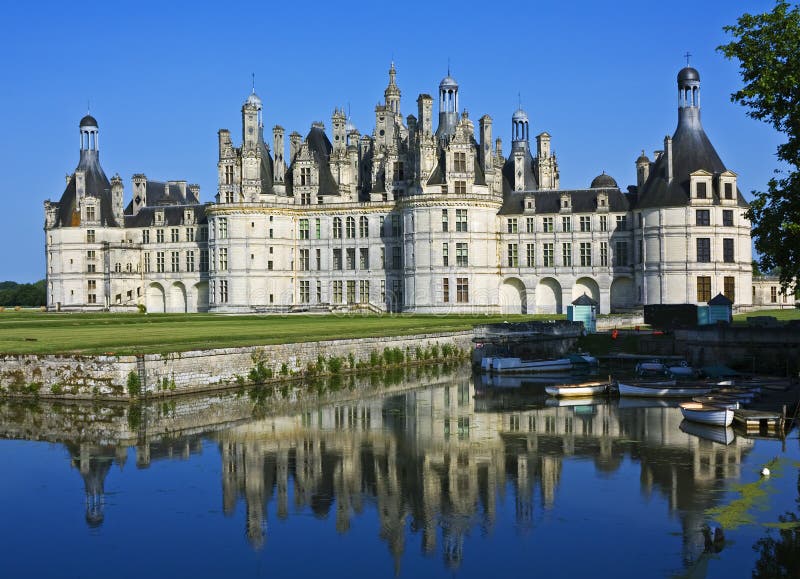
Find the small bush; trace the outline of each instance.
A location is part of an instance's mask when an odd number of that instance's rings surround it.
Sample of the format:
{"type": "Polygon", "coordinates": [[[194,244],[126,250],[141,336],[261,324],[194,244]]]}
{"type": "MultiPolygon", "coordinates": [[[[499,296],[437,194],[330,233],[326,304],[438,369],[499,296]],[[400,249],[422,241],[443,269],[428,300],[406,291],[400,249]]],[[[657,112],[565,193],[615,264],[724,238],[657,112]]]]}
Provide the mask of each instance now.
{"type": "MultiPolygon", "coordinates": [[[[273,372],[271,368],[267,367],[263,361],[259,361],[249,372],[248,377],[251,382],[255,384],[260,384],[265,382],[273,377],[273,372]]],[[[286,368],[285,364],[281,367],[281,373],[286,368]]]]}
{"type": "Polygon", "coordinates": [[[331,357],[328,361],[328,368],[330,373],[335,375],[340,374],[342,369],[343,363],[342,359],[338,357],[331,357]]]}
{"type": "Polygon", "coordinates": [[[377,351],[373,350],[370,352],[369,365],[374,368],[378,367],[382,364],[382,360],[380,356],[377,351]]]}
{"type": "Polygon", "coordinates": [[[52,385],[50,389],[51,393],[55,395],[59,395],[63,393],[63,386],[59,383],[55,383],[57,384],[52,385]]]}
{"type": "Polygon", "coordinates": [[[128,375],[127,380],[127,390],[130,397],[138,397],[141,392],[141,382],[139,376],[135,371],[131,371],[128,375]]]}
{"type": "Polygon", "coordinates": [[[430,354],[431,358],[436,359],[438,359],[440,355],[440,349],[438,344],[433,344],[431,347],[430,354]]]}
{"type": "Polygon", "coordinates": [[[137,305],[137,309],[139,313],[146,313],[147,311],[145,304],[140,303],[138,304],[137,305]]]}
{"type": "Polygon", "coordinates": [[[280,370],[280,374],[283,376],[285,376],[289,374],[289,369],[286,363],[284,363],[286,362],[282,363],[280,370]]]}
{"type": "Polygon", "coordinates": [[[354,354],[351,352],[349,353],[348,354],[348,366],[351,370],[355,368],[355,358],[354,354]]]}

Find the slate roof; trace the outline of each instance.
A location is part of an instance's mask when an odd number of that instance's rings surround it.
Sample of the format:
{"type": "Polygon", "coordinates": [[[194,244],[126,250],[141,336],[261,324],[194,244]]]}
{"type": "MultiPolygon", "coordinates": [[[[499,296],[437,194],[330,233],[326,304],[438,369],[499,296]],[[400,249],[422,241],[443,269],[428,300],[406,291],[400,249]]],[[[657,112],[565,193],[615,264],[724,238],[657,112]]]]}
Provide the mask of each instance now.
{"type": "Polygon", "coordinates": [[[710,306],[730,306],[734,303],[732,301],[721,293],[718,294],[707,303],[710,306]]]}
{"type": "Polygon", "coordinates": [[[598,306],[597,302],[591,298],[585,293],[584,293],[572,302],[572,305],[583,306],[598,306]]]}
{"type": "MultiPolygon", "coordinates": [[[[515,176],[515,167],[513,149],[502,168],[503,191],[504,195],[514,190],[515,176]]],[[[533,168],[533,159],[528,147],[524,173],[524,190],[534,190],[539,188],[533,168]]]]}
{"type": "MultiPolygon", "coordinates": [[[[100,164],[98,151],[82,150],[79,163],[76,171],[83,171],[85,175],[85,192],[87,197],[96,197],[99,201],[99,216],[101,224],[112,226],[118,226],[113,214],[111,195],[111,185],[100,164]]],[[[75,174],[73,174],[58,204],[58,211],[57,226],[64,227],[76,226],[80,224],[80,217],[77,207],[77,191],[75,174]]]]}
{"type": "Polygon", "coordinates": [[[155,214],[157,210],[163,211],[164,221],[158,225],[167,227],[184,225],[184,211],[191,210],[194,215],[194,222],[197,224],[207,223],[206,209],[212,204],[205,203],[203,204],[177,205],[165,206],[147,206],[143,208],[135,215],[126,214],[124,217],[125,227],[147,227],[155,225],[155,214]]]}
{"type": "Polygon", "coordinates": [[[513,191],[504,195],[504,201],[498,215],[509,215],[522,214],[524,210],[524,202],[527,197],[533,197],[535,201],[535,214],[558,214],[560,210],[561,195],[569,195],[571,202],[571,213],[593,213],[597,211],[598,205],[597,198],[599,193],[606,193],[608,201],[608,211],[613,212],[625,212],[631,209],[635,200],[634,196],[622,192],[616,188],[605,188],[601,189],[559,190],[513,191]]]}
{"type": "MultiPolygon", "coordinates": [[[[306,137],[305,141],[318,169],[319,175],[319,185],[316,195],[340,195],[340,191],[331,171],[329,162],[332,149],[332,144],[325,133],[324,129],[318,126],[313,126],[306,137]]],[[[291,195],[293,192],[293,175],[295,162],[293,162],[287,173],[286,183],[287,193],[291,195]]]]}
{"type": "MultiPolygon", "coordinates": [[[[146,180],[146,199],[147,207],[185,205],[191,205],[198,204],[199,201],[186,186],[186,196],[182,193],[179,184],[174,182],[167,184],[167,182],[146,180]]],[[[133,213],[133,200],[131,200],[123,212],[127,215],[133,213]]]]}

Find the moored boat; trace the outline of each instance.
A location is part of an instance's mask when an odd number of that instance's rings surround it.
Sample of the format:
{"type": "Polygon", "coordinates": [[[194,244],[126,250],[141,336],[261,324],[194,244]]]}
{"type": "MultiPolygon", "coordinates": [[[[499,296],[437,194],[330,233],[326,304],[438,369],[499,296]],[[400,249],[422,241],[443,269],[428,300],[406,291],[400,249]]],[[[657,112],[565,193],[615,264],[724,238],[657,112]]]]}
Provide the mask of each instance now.
{"type": "Polygon", "coordinates": [[[683,361],[678,364],[669,365],[666,369],[667,373],[674,377],[681,378],[689,378],[695,376],[698,372],[685,361],[683,361]]]}
{"type": "Polygon", "coordinates": [[[740,400],[722,395],[711,394],[713,395],[697,396],[692,398],[692,401],[700,403],[733,410],[738,410],[741,406],[740,400]]]}
{"type": "Polygon", "coordinates": [[[665,374],[667,371],[667,367],[658,359],[653,359],[640,362],[637,364],[635,369],[637,373],[641,375],[650,374],[665,374]]]}
{"type": "Polygon", "coordinates": [[[549,395],[557,397],[592,396],[607,393],[611,382],[605,381],[592,381],[574,384],[560,384],[545,387],[545,390],[549,395]]]}
{"type": "Polygon", "coordinates": [[[544,360],[524,360],[520,358],[512,357],[495,357],[487,364],[482,363],[482,370],[497,373],[520,373],[543,372],[555,372],[569,370],[573,367],[570,358],[564,358],[544,360]]]}
{"type": "Polygon", "coordinates": [[[677,385],[676,380],[667,380],[663,381],[640,381],[618,382],[618,388],[620,396],[663,397],[680,397],[689,398],[710,393],[712,390],[712,386],[699,386],[677,385]]]}
{"type": "Polygon", "coordinates": [[[734,417],[734,413],[732,409],[718,407],[696,402],[684,402],[679,405],[683,417],[687,420],[709,425],[727,427],[731,425],[734,417]]]}

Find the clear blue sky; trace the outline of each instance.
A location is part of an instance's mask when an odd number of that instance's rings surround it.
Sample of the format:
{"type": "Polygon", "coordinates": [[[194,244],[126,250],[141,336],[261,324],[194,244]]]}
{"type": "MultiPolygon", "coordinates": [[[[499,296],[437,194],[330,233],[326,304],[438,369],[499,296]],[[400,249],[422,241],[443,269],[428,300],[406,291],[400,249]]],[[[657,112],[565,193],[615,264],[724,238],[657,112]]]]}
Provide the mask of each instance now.
{"type": "Polygon", "coordinates": [[[256,74],[256,89],[263,101],[266,128],[278,124],[305,135],[312,121],[323,120],[328,128],[334,106],[348,107],[361,134],[373,131],[375,104],[382,100],[391,59],[397,66],[403,116],[416,113],[416,96],[423,92],[434,95],[450,61],[452,74],[460,84],[460,103],[474,120],[489,113],[508,154],[511,117],[519,96],[531,119],[531,136],[547,130],[559,159],[562,188],[585,187],[604,169],[624,188],[636,182],[634,162],[642,149],[650,156],[674,130],[677,117],[676,73],[685,63],[685,51],[701,74],[703,125],[726,166],[738,174],[741,191],[763,190],[776,165],[775,148],[782,138],[770,128],[747,117],[743,108],[730,102],[729,94],[741,86],[737,63],[727,61],[714,49],[728,40],[722,30],[744,11],[761,12],[772,8],[772,1],[642,2],[329,2],[164,2],[105,2],[12,2],[3,8],[4,29],[0,41],[4,137],[0,140],[4,210],[0,215],[0,247],[5,247],[0,280],[33,281],[44,277],[43,200],[59,200],[65,185],[64,174],[74,171],[78,161],[78,122],[89,105],[100,126],[100,159],[107,175],[121,174],[129,201],[131,174],[142,172],[154,180],[183,179],[201,184],[201,199],[212,200],[216,190],[217,129],[229,128],[240,142],[240,108],[251,87],[251,72],[256,74]]]}

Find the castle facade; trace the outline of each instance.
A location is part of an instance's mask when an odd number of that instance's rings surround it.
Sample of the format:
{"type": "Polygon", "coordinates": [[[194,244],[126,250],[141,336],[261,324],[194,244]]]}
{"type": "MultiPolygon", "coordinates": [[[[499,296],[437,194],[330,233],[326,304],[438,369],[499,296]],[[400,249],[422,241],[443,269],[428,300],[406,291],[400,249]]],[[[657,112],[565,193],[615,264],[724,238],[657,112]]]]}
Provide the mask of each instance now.
{"type": "Polygon", "coordinates": [[[314,123],[306,135],[290,132],[287,156],[285,128],[275,124],[269,145],[265,137],[262,100],[253,92],[242,106],[242,136],[238,147],[227,129],[219,130],[218,188],[214,203],[200,203],[199,187],[183,181],[156,182],[135,174],[128,204],[120,176],[108,180],[100,164],[98,121],[88,115],[80,121],[80,161],[58,202],[45,201],[48,309],[55,310],[125,310],[145,306],[149,312],[264,312],[357,310],[430,313],[563,313],[570,302],[585,294],[598,303],[600,314],[659,303],[703,303],[722,292],[739,306],[752,304],[751,227],[735,173],[725,167],[700,124],[700,77],[696,69],[686,67],[678,73],[678,126],[652,160],[643,154],[636,160],[637,183],[623,191],[609,174],[598,175],[586,189],[561,189],[558,163],[547,131],[530,138],[530,119],[521,108],[512,115],[512,144],[508,156],[492,133],[493,121],[486,114],[475,123],[460,106],[459,84],[448,74],[439,85],[437,122],[434,126],[434,98],[419,94],[416,113],[403,118],[395,67],[391,66],[383,103],[375,107],[375,130],[363,136],[338,108],[332,115],[330,135],[322,123],[314,123]]]}

